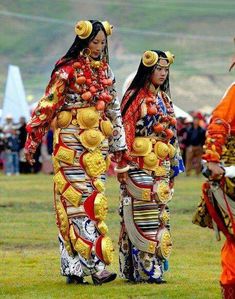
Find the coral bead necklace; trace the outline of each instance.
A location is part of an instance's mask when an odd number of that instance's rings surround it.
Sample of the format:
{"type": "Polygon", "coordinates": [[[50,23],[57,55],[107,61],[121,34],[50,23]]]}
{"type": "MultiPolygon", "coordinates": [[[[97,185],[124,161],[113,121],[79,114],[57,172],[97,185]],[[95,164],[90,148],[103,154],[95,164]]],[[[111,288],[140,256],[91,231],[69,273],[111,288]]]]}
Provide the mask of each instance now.
{"type": "Polygon", "coordinates": [[[172,129],[174,129],[176,124],[176,118],[174,117],[174,113],[173,109],[170,104],[163,92],[157,92],[157,94],[153,94],[147,91],[147,94],[145,98],[145,102],[147,109],[147,115],[154,118],[153,129],[153,130],[156,134],[169,140],[170,139],[174,136],[174,133],[172,129]],[[160,97],[165,107],[165,114],[161,106],[158,101],[158,97],[160,97]]]}
{"type": "Polygon", "coordinates": [[[109,92],[108,87],[113,84],[113,80],[108,77],[108,64],[104,61],[96,61],[89,57],[80,56],[77,62],[74,63],[73,66],[77,73],[76,78],[76,83],[79,87],[79,92],[81,95],[81,99],[88,102],[93,101],[95,102],[95,106],[97,110],[104,111],[106,104],[112,102],[113,96],[109,92]]]}

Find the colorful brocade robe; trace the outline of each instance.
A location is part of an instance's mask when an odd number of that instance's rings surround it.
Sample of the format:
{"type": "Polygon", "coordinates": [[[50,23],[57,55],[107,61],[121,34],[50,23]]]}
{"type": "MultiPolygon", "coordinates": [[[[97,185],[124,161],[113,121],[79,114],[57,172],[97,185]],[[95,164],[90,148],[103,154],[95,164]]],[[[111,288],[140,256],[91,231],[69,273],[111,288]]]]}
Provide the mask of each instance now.
{"type": "MultiPolygon", "coordinates": [[[[120,237],[120,248],[119,255],[120,269],[122,277],[132,281],[162,282],[163,271],[167,269],[167,261],[170,254],[172,245],[169,220],[170,218],[168,203],[171,199],[173,195],[173,178],[185,170],[180,153],[176,136],[175,121],[171,121],[175,118],[172,103],[167,95],[161,91],[154,93],[143,88],[139,92],[127,110],[123,120],[128,148],[132,159],[131,168],[128,172],[127,184],[121,186],[121,199],[120,214],[122,218],[122,223],[120,237]],[[147,99],[151,96],[158,107],[157,113],[150,115],[147,112],[147,99]],[[157,132],[152,128],[161,123],[161,131],[157,132]],[[167,134],[170,129],[173,133],[172,138],[167,138],[167,134]]],[[[122,103],[123,108],[133,92],[132,90],[124,99],[122,103]]]]}
{"type": "Polygon", "coordinates": [[[25,146],[25,150],[34,153],[43,136],[48,130],[54,119],[56,123],[56,129],[54,133],[54,146],[53,157],[55,190],[54,195],[55,199],[54,203],[56,212],[61,252],[61,271],[63,275],[75,275],[81,277],[92,274],[103,269],[106,264],[110,264],[112,260],[113,247],[111,239],[107,235],[107,226],[104,221],[107,213],[107,199],[104,194],[105,186],[105,174],[109,166],[110,160],[109,153],[126,150],[125,135],[121,118],[119,102],[115,91],[113,74],[105,61],[100,64],[106,67],[100,70],[98,65],[93,67],[87,59],[81,56],[75,61],[69,62],[58,68],[54,73],[44,95],[32,115],[31,120],[27,126],[28,136],[25,146]],[[96,108],[98,99],[104,94],[109,101],[105,103],[103,111],[96,108]],[[87,98],[82,99],[85,93],[87,98]],[[100,74],[104,77],[101,81],[100,74]],[[88,100],[87,93],[90,97],[88,100]]]}

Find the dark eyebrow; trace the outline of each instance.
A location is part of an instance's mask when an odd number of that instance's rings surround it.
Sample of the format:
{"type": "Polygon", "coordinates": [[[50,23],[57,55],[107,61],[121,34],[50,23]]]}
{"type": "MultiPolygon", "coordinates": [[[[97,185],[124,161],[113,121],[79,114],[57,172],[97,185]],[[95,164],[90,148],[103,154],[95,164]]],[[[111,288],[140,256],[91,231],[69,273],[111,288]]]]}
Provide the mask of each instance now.
{"type": "MultiPolygon", "coordinates": [[[[93,41],[100,41],[96,38],[94,38],[93,41]]],[[[105,42],[105,38],[101,40],[101,42],[105,42]]]]}

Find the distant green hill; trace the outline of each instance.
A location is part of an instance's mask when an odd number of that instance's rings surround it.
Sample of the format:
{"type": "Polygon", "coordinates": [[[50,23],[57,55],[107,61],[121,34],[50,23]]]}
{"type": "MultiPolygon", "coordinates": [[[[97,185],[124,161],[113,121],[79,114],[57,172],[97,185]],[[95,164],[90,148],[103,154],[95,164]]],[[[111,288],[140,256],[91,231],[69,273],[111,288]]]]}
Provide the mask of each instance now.
{"type": "Polygon", "coordinates": [[[1,101],[4,91],[8,64],[14,64],[20,67],[27,95],[32,95],[37,101],[43,92],[55,61],[67,51],[74,38],[73,27],[77,20],[94,18],[103,20],[107,19],[114,24],[114,33],[109,42],[110,44],[111,64],[117,78],[119,92],[126,76],[137,68],[142,52],[147,49],[158,49],[171,50],[176,56],[176,60],[171,71],[172,77],[172,93],[176,103],[186,110],[191,110],[207,104],[214,105],[219,99],[228,85],[235,77],[234,73],[228,76],[227,71],[231,56],[235,51],[232,40],[235,35],[235,0],[198,0],[151,0],[141,1],[131,0],[127,1],[123,0],[69,0],[65,1],[61,0],[1,0],[0,7],[0,18],[1,22],[0,35],[0,93],[1,101]]]}

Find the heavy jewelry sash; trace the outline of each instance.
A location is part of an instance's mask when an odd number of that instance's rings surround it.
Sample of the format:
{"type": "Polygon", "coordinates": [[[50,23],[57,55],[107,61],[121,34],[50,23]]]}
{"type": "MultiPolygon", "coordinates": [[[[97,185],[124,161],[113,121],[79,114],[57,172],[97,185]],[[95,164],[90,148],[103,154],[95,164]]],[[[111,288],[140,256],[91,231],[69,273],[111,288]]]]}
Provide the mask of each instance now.
{"type": "Polygon", "coordinates": [[[151,254],[156,254],[162,258],[167,259],[171,253],[172,245],[171,237],[168,229],[164,227],[159,229],[158,234],[157,232],[156,240],[150,239],[143,235],[140,231],[135,224],[133,217],[132,209],[133,209],[132,203],[132,199],[129,197],[125,197],[123,204],[123,215],[126,229],[129,237],[133,245],[140,250],[144,252],[147,252],[151,254]]]}

